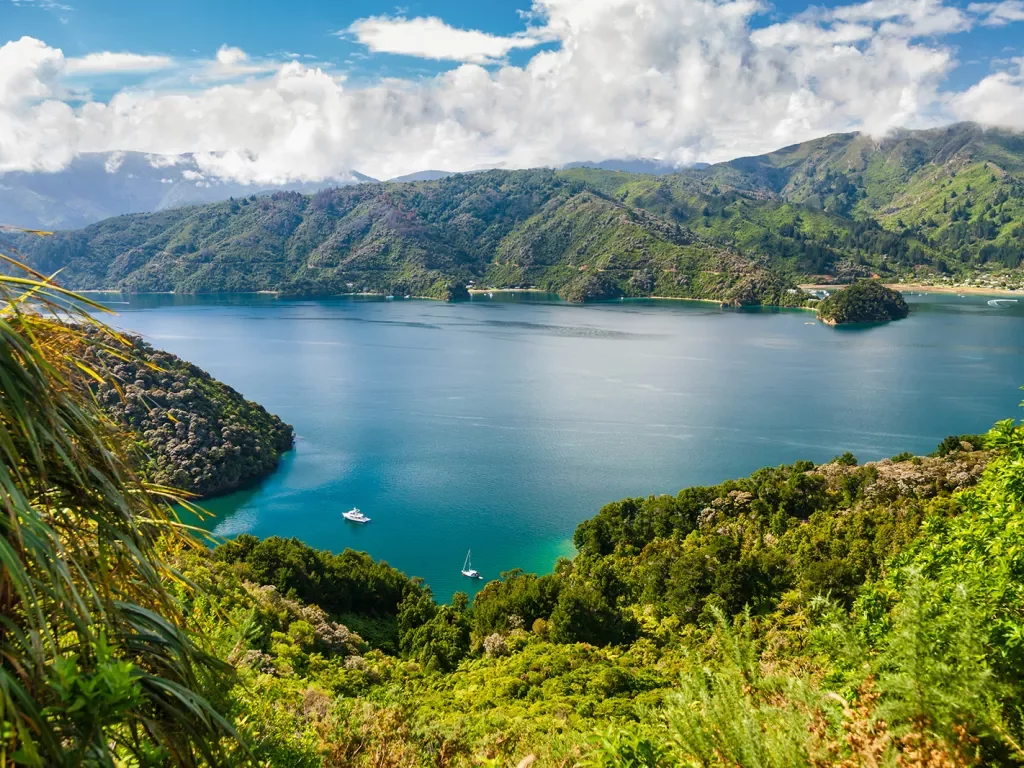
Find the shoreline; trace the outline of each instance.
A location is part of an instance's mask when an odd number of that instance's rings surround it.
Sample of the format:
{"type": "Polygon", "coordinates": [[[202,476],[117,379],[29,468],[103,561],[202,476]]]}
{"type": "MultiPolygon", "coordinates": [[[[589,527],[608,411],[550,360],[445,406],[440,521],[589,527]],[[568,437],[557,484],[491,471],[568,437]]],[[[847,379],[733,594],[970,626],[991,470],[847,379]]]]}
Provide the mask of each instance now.
{"type": "MultiPolygon", "coordinates": [[[[714,299],[705,299],[688,297],[658,296],[652,295],[647,297],[634,297],[637,299],[643,300],[650,299],[680,301],[685,301],[716,304],[721,305],[724,303],[720,300],[714,299]]],[[[629,297],[625,300],[631,300],[629,297]]]]}
{"type": "MultiPolygon", "coordinates": [[[[953,294],[957,295],[1024,296],[1024,290],[970,286],[931,285],[912,283],[885,283],[885,287],[902,292],[909,292],[953,294]]],[[[836,284],[802,284],[797,287],[806,290],[826,290],[835,291],[848,286],[836,284]]]]}

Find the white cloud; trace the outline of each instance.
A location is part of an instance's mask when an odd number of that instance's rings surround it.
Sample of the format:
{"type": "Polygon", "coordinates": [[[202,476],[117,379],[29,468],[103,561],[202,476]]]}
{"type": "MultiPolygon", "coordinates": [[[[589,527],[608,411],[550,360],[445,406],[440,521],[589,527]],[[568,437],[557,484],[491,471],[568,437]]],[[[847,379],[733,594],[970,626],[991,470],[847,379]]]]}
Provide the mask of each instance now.
{"type": "Polygon", "coordinates": [[[241,65],[248,61],[248,56],[241,48],[224,45],[218,51],[216,55],[216,60],[218,64],[227,67],[232,67],[241,65]]]}
{"type": "MultiPolygon", "coordinates": [[[[27,38],[0,47],[0,169],[58,167],[80,151],[133,150],[153,155],[194,154],[195,168],[209,179],[221,177],[260,182],[338,176],[353,168],[383,179],[426,168],[526,167],[608,157],[645,156],[676,163],[717,160],[765,151],[832,132],[861,129],[878,135],[898,126],[918,127],[963,117],[1017,126],[1022,84],[1019,72],[993,75],[960,94],[942,92],[941,85],[955,64],[954,53],[940,37],[979,18],[933,0],[878,0],[821,11],[756,30],[753,21],[764,9],[756,0],[537,0],[530,20],[541,28],[524,30],[525,37],[556,40],[557,49],[536,51],[524,66],[501,64],[487,68],[471,61],[430,79],[386,79],[360,86],[298,60],[285,63],[254,60],[237,48],[221,48],[215,60],[199,66],[191,84],[187,67],[175,85],[123,90],[108,100],[69,106],[61,83],[67,67],[62,52],[27,38]]],[[[473,46],[461,41],[447,55],[495,61],[510,49],[473,46]]]]}
{"type": "Polygon", "coordinates": [[[74,7],[52,0],[11,0],[11,4],[15,6],[30,7],[36,7],[46,10],[65,11],[73,11],[74,7]]]}
{"type": "Polygon", "coordinates": [[[866,40],[874,36],[875,30],[869,25],[841,23],[830,27],[824,27],[814,23],[803,23],[796,21],[790,21],[755,30],[751,34],[751,41],[758,46],[802,47],[806,46],[839,45],[855,43],[866,40]]]}
{"type": "Polygon", "coordinates": [[[126,153],[122,151],[115,151],[106,158],[104,165],[106,173],[111,174],[116,173],[123,163],[126,157],[126,153]]]}
{"type": "Polygon", "coordinates": [[[200,83],[207,82],[226,81],[270,73],[276,69],[278,62],[253,61],[246,52],[240,48],[226,45],[222,45],[218,50],[214,59],[204,64],[190,75],[190,81],[200,83]]]}
{"type": "Polygon", "coordinates": [[[66,59],[66,73],[73,75],[91,75],[111,73],[138,72],[150,72],[170,68],[174,63],[170,57],[159,55],[143,55],[131,53],[103,52],[89,54],[83,57],[66,59]]]}
{"type": "Polygon", "coordinates": [[[969,30],[972,19],[957,7],[945,4],[942,0],[869,0],[860,4],[836,7],[825,13],[824,18],[841,21],[860,23],[873,23],[882,22],[878,29],[880,34],[887,35],[912,37],[944,35],[969,30]]]}
{"type": "Polygon", "coordinates": [[[1024,21],[1024,0],[1002,0],[1002,2],[978,3],[971,3],[967,10],[985,17],[981,23],[987,26],[1003,26],[1012,22],[1024,21]]]}
{"type": "Polygon", "coordinates": [[[512,49],[537,47],[541,40],[527,36],[502,37],[475,30],[455,29],[436,17],[407,18],[380,16],[358,20],[340,34],[351,34],[361,43],[374,52],[401,54],[431,59],[470,62],[483,64],[503,59],[512,49]]]}
{"type": "Polygon", "coordinates": [[[1024,130],[1024,57],[1013,59],[1009,69],[988,76],[962,93],[955,95],[951,100],[951,107],[955,115],[962,119],[976,121],[989,125],[1024,130]]]}

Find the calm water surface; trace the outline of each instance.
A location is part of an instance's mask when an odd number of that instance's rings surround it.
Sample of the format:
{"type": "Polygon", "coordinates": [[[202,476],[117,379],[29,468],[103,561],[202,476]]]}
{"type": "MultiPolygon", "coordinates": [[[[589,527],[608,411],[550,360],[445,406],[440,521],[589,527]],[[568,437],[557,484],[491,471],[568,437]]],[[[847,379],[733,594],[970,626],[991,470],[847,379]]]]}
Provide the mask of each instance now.
{"type": "Polygon", "coordinates": [[[538,297],[496,296],[453,305],[427,301],[339,300],[287,302],[261,296],[205,297],[139,296],[110,306],[122,313],[116,323],[195,363],[296,426],[297,444],[276,473],[257,488],[208,502],[215,533],[295,536],[316,547],[336,550],[353,546],[427,581],[442,600],[470,585],[458,574],[466,551],[472,547],[474,564],[488,579],[511,567],[548,572],[558,556],[571,555],[573,528],[610,500],[720,482],[767,465],[806,459],[824,461],[848,449],[865,461],[908,451],[927,452],[946,434],[983,431],[997,419],[1016,416],[1024,382],[1024,303],[991,308],[984,297],[910,296],[912,317],[886,326],[836,330],[815,322],[808,312],[727,313],[708,303],[641,301],[575,307],[538,297]],[[362,527],[344,523],[339,514],[356,505],[374,520],[362,527]]]}

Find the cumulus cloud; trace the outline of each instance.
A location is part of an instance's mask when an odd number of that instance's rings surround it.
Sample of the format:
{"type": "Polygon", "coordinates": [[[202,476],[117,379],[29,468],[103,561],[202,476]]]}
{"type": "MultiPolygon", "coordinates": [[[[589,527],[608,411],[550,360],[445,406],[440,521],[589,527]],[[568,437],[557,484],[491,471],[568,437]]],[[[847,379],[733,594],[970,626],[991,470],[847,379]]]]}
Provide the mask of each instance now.
{"type": "Polygon", "coordinates": [[[450,26],[437,17],[412,18],[379,16],[358,20],[340,34],[349,34],[372,51],[413,56],[437,60],[463,61],[484,64],[502,59],[513,49],[535,47],[542,41],[526,35],[506,37],[492,35],[481,31],[458,29],[450,26]]]}
{"type": "Polygon", "coordinates": [[[1024,130],[1024,57],[1011,60],[1009,69],[988,76],[962,93],[955,95],[951,101],[952,111],[961,119],[972,120],[995,126],[1024,130]]]}
{"type": "Polygon", "coordinates": [[[273,71],[277,65],[271,62],[253,61],[246,52],[240,48],[226,45],[222,45],[218,50],[214,59],[201,65],[190,77],[191,82],[204,82],[223,81],[265,74],[273,71]]]}
{"type": "Polygon", "coordinates": [[[66,73],[73,75],[88,75],[131,72],[150,72],[170,68],[174,63],[170,57],[159,55],[142,55],[133,53],[99,52],[89,54],[83,57],[67,59],[66,64],[66,73]]]}
{"type": "MultiPolygon", "coordinates": [[[[67,65],[60,51],[27,38],[0,47],[0,169],[58,167],[79,151],[133,150],[158,155],[192,152],[197,169],[206,176],[257,182],[322,179],[357,169],[382,179],[425,168],[529,167],[585,158],[644,156],[675,163],[712,161],[761,152],[835,131],[862,130],[878,135],[898,126],[914,127],[962,116],[1014,126],[1021,85],[1019,71],[994,74],[960,95],[943,92],[940,86],[956,62],[942,35],[968,27],[983,15],[931,0],[876,0],[809,13],[768,26],[756,24],[766,8],[757,0],[537,0],[525,36],[482,41],[456,29],[445,56],[465,62],[433,78],[354,85],[337,75],[297,60],[280,63],[253,61],[240,49],[225,47],[206,66],[205,79],[182,91],[124,89],[107,100],[68,106],[61,88],[67,65]],[[555,40],[520,66],[494,62],[509,52],[508,41],[555,40]]],[[[414,43],[400,35],[382,47],[410,51],[414,43]]],[[[441,55],[431,42],[419,40],[418,55],[441,55]]]]}
{"type": "Polygon", "coordinates": [[[981,23],[987,26],[1003,26],[1012,22],[1024,21],[1024,0],[1002,0],[1002,2],[980,3],[971,3],[968,7],[968,11],[985,16],[981,23]]]}

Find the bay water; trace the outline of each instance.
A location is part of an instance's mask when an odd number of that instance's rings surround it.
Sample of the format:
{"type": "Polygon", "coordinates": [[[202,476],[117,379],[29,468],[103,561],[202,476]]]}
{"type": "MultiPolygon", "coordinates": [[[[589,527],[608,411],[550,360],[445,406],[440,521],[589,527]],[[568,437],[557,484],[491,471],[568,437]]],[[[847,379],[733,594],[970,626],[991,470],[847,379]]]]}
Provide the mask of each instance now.
{"type": "Polygon", "coordinates": [[[268,295],[184,296],[157,295],[105,296],[118,325],[199,366],[296,427],[297,443],[274,474],[253,488],[205,502],[215,534],[296,537],[313,546],[337,551],[355,547],[427,581],[439,599],[479,587],[459,574],[468,549],[476,567],[488,580],[511,568],[549,572],[559,556],[571,556],[573,528],[608,502],[632,495],[674,493],[684,486],[717,483],[765,467],[805,459],[821,462],[850,450],[863,462],[906,451],[929,452],[947,434],[983,432],[998,418],[1018,417],[1024,379],[1024,302],[989,305],[989,296],[910,295],[911,317],[891,324],[837,329],[825,326],[807,311],[724,311],[711,303],[645,300],[574,306],[543,294],[496,294],[458,303],[347,298],[288,302],[268,295]],[[373,520],[363,527],[346,522],[340,513],[357,506],[373,520]]]}

